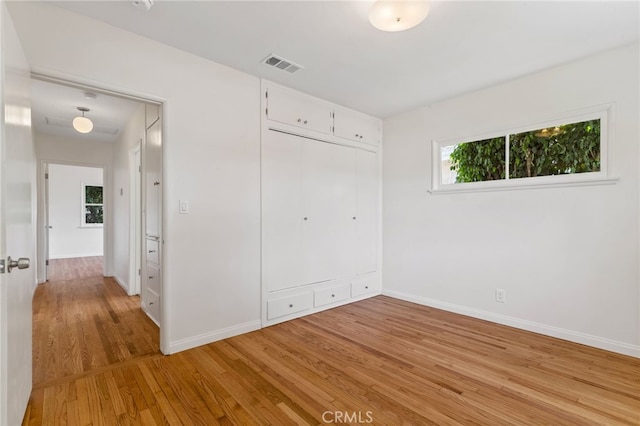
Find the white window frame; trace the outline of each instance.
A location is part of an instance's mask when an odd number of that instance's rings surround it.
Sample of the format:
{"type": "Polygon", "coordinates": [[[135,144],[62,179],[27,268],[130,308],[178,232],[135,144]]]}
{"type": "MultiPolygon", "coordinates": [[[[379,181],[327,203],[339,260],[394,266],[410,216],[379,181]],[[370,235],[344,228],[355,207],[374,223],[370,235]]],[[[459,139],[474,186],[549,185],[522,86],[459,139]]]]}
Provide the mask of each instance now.
{"type": "Polygon", "coordinates": [[[614,104],[612,103],[563,114],[559,114],[549,118],[532,123],[510,127],[506,129],[463,138],[450,139],[441,142],[432,140],[432,176],[430,194],[487,191],[542,188],[553,187],[614,184],[620,179],[612,175],[613,167],[612,160],[613,130],[614,104]],[[601,128],[600,137],[600,171],[509,179],[509,135],[572,123],[582,122],[595,119],[600,119],[601,128]],[[505,179],[476,182],[454,183],[448,184],[442,183],[442,163],[441,152],[442,148],[459,144],[468,141],[480,141],[505,136],[505,154],[506,162],[505,179]]]}
{"type": "Polygon", "coordinates": [[[80,228],[102,228],[104,225],[104,196],[105,198],[104,189],[104,185],[102,184],[81,183],[81,221],[80,228]],[[103,223],[86,223],[86,205],[95,206],[102,206],[103,210],[103,223]],[[86,202],[86,187],[91,187],[93,186],[98,187],[102,187],[103,193],[103,204],[96,204],[92,203],[88,204],[86,202]]]}

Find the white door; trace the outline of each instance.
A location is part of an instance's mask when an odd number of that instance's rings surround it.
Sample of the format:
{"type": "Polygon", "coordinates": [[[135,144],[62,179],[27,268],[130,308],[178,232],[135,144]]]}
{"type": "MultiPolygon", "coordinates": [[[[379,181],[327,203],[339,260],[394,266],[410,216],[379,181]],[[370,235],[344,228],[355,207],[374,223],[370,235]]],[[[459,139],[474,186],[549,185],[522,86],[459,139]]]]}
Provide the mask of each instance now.
{"type": "MultiPolygon", "coordinates": [[[[21,257],[30,258],[35,266],[35,164],[33,144],[31,139],[30,96],[30,78],[28,66],[4,2],[0,6],[1,53],[0,58],[0,94],[3,111],[0,115],[0,177],[0,259],[6,261],[10,255],[14,260],[21,257]]],[[[35,285],[35,267],[27,269],[16,269],[0,274],[0,425],[18,425],[22,421],[31,390],[32,353],[31,342],[32,298],[35,285]]]]}
{"type": "Polygon", "coordinates": [[[262,149],[262,197],[263,279],[266,289],[271,292],[301,285],[302,269],[302,229],[304,218],[302,212],[301,162],[303,138],[271,130],[264,135],[262,149]]]}
{"type": "Polygon", "coordinates": [[[356,150],[352,148],[309,140],[305,140],[302,147],[303,181],[302,186],[303,214],[307,219],[303,221],[302,253],[303,279],[304,284],[319,282],[353,275],[355,270],[354,250],[355,246],[355,176],[356,150]]]}
{"type": "Polygon", "coordinates": [[[357,234],[356,251],[356,273],[360,274],[377,271],[377,245],[378,237],[377,233],[378,203],[378,179],[376,154],[371,152],[358,149],[357,154],[356,177],[357,181],[356,216],[356,230],[357,234]]]}
{"type": "Polygon", "coordinates": [[[145,235],[148,237],[159,238],[161,225],[160,221],[161,201],[161,170],[162,158],[161,135],[161,123],[158,119],[152,126],[147,129],[144,151],[145,191],[145,235]]]}

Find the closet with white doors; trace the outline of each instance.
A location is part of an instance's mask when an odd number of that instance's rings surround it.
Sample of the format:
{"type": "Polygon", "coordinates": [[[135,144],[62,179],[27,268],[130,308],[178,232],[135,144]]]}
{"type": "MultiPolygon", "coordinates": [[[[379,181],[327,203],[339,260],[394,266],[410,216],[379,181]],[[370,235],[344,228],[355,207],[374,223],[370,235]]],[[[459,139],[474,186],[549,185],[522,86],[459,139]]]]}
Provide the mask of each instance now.
{"type": "Polygon", "coordinates": [[[143,228],[145,232],[143,242],[143,254],[141,288],[141,307],[158,326],[160,322],[161,274],[162,248],[162,192],[161,188],[162,178],[162,147],[160,105],[146,104],[146,135],[142,151],[143,157],[142,166],[143,204],[143,228]]]}
{"type": "Polygon", "coordinates": [[[262,173],[262,249],[263,325],[269,325],[375,295],[380,293],[379,252],[379,205],[380,181],[379,177],[381,124],[379,120],[263,80],[262,173]],[[339,133],[336,124],[343,127],[339,133]]]}

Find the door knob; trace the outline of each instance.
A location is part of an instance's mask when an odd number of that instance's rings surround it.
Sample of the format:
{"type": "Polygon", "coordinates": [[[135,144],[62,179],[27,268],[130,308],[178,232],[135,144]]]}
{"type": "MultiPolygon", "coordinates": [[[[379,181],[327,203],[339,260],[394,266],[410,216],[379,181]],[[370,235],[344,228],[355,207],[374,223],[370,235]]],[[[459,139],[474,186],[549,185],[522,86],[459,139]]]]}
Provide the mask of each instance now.
{"type": "Polygon", "coordinates": [[[9,256],[7,260],[7,272],[11,272],[13,268],[24,269],[29,268],[30,264],[30,259],[28,258],[19,258],[18,260],[14,260],[9,256]]]}

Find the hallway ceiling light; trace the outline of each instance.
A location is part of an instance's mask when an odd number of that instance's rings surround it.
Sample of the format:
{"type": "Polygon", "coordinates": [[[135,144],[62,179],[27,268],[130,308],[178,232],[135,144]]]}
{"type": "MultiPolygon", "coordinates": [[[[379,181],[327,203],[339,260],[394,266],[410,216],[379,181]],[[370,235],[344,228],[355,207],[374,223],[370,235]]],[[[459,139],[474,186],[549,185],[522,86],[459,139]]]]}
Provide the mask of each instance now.
{"type": "Polygon", "coordinates": [[[132,3],[136,8],[147,11],[150,10],[154,3],[154,0],[136,0],[132,1],[132,3]]]}
{"type": "Polygon", "coordinates": [[[90,110],[84,107],[77,107],[78,110],[81,111],[82,115],[74,118],[72,123],[75,130],[81,133],[87,133],[91,132],[93,128],[93,124],[91,120],[84,116],[85,112],[89,112],[90,110]]]}
{"type": "Polygon", "coordinates": [[[429,0],[377,0],[371,8],[369,15],[369,20],[371,24],[379,30],[391,32],[406,30],[412,28],[422,22],[427,16],[429,12],[429,0]]]}

